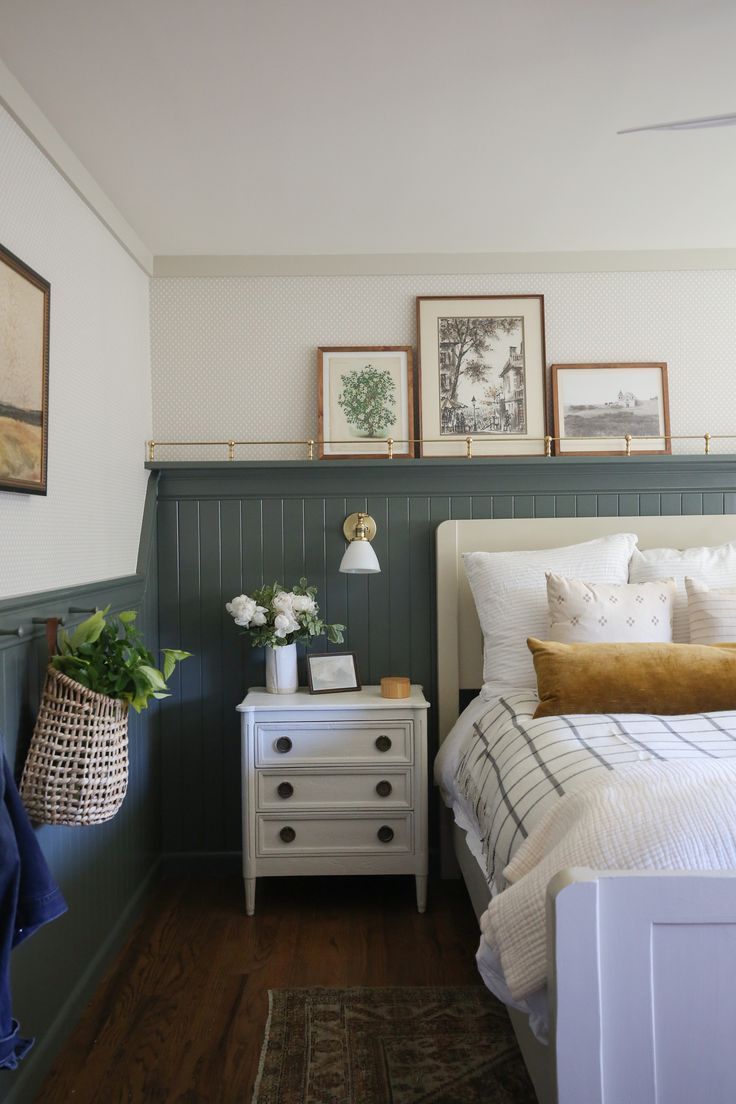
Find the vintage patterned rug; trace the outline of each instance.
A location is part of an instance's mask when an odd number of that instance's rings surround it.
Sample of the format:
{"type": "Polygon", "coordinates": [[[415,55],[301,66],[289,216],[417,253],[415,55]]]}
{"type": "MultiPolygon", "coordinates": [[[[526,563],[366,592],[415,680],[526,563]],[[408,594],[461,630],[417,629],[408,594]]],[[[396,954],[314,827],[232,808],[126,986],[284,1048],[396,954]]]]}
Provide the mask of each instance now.
{"type": "Polygon", "coordinates": [[[363,988],[342,989],[314,988],[273,990],[269,993],[270,1012],[252,1104],[535,1104],[536,1100],[505,1009],[481,986],[457,987],[363,988]]]}

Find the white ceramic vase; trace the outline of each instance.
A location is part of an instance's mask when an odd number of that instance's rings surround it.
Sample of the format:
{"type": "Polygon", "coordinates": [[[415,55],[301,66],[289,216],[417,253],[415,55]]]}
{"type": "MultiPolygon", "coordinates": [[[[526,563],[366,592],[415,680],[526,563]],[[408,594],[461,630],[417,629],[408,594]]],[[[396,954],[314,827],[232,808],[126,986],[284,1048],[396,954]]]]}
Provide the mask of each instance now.
{"type": "Polygon", "coordinates": [[[296,643],[282,646],[266,648],[266,687],[268,692],[278,694],[294,694],[298,688],[297,659],[297,652],[296,643]]]}

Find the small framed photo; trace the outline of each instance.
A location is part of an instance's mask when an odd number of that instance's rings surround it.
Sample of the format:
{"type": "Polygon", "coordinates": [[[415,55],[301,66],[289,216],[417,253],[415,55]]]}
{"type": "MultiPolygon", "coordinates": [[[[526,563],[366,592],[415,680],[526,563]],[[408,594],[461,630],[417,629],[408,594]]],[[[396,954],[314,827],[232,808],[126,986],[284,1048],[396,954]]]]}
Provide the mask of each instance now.
{"type": "Polygon", "coordinates": [[[9,251],[0,246],[0,490],[43,495],[47,494],[49,326],[50,284],[9,251]]]}
{"type": "Polygon", "coordinates": [[[306,654],[309,690],[311,694],[331,693],[361,690],[361,685],[358,674],[355,652],[330,652],[328,653],[306,654]]]}
{"type": "Polygon", "coordinates": [[[417,318],[422,456],[466,456],[469,436],[472,440],[472,454],[480,456],[543,455],[545,450],[546,410],[544,307],[542,295],[417,297],[417,318]]]}
{"type": "Polygon", "coordinates": [[[561,456],[580,455],[626,455],[626,435],[632,435],[631,452],[639,454],[670,454],[671,448],[667,378],[667,364],[657,363],[621,363],[557,364],[552,366],[554,436],[562,439],[556,442],[556,454],[561,456]]]}
{"type": "Polygon", "coordinates": [[[334,458],[386,457],[388,453],[387,438],[393,439],[392,453],[395,458],[413,456],[414,422],[413,365],[412,348],[403,346],[344,346],[318,348],[319,430],[319,455],[321,459],[334,458]]]}

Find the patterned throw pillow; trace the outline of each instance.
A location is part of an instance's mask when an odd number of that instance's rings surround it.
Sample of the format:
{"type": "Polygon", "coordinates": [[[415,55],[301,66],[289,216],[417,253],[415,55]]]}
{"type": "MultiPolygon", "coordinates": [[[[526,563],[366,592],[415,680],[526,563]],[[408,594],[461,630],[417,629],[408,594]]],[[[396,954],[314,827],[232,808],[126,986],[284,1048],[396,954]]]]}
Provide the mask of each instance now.
{"type": "Polygon", "coordinates": [[[582,643],[671,642],[676,585],[673,579],[633,584],[594,584],[547,572],[547,590],[549,614],[549,640],[565,643],[582,643]]]}
{"type": "Polygon", "coordinates": [[[691,643],[706,644],[736,642],[736,588],[711,589],[706,585],[686,576],[685,583],[687,593],[691,643]]]}

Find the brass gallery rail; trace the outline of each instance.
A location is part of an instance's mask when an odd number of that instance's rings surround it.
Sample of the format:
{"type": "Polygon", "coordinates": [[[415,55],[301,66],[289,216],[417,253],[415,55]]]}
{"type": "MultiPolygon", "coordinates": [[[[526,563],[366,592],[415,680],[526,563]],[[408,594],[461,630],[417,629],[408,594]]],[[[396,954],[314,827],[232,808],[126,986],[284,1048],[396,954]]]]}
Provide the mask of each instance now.
{"type": "MultiPolygon", "coordinates": [[[[315,448],[316,444],[349,445],[356,443],[351,440],[243,440],[231,440],[209,441],[172,441],[150,440],[146,442],[148,461],[156,461],[156,447],[218,447],[227,448],[227,460],[236,460],[235,451],[237,447],[302,446],[307,450],[307,460],[315,460],[315,448]]],[[[621,439],[623,446],[621,455],[631,456],[637,450],[632,450],[632,445],[637,442],[656,441],[702,441],[705,455],[711,453],[711,442],[718,440],[736,440],[736,434],[713,434],[707,433],[700,435],[676,435],[634,436],[626,433],[621,439]]],[[[553,458],[553,444],[566,441],[600,443],[603,439],[599,437],[558,437],[547,435],[539,438],[525,438],[524,443],[537,443],[544,446],[544,456],[553,458]]],[[[385,445],[387,459],[393,459],[395,445],[450,444],[444,438],[388,438],[374,442],[385,445]]],[[[469,435],[463,439],[466,459],[473,459],[474,437],[469,435]]],[[[616,440],[616,437],[605,437],[607,441],[616,440]]],[[[452,443],[461,443],[457,439],[452,443]]]]}

